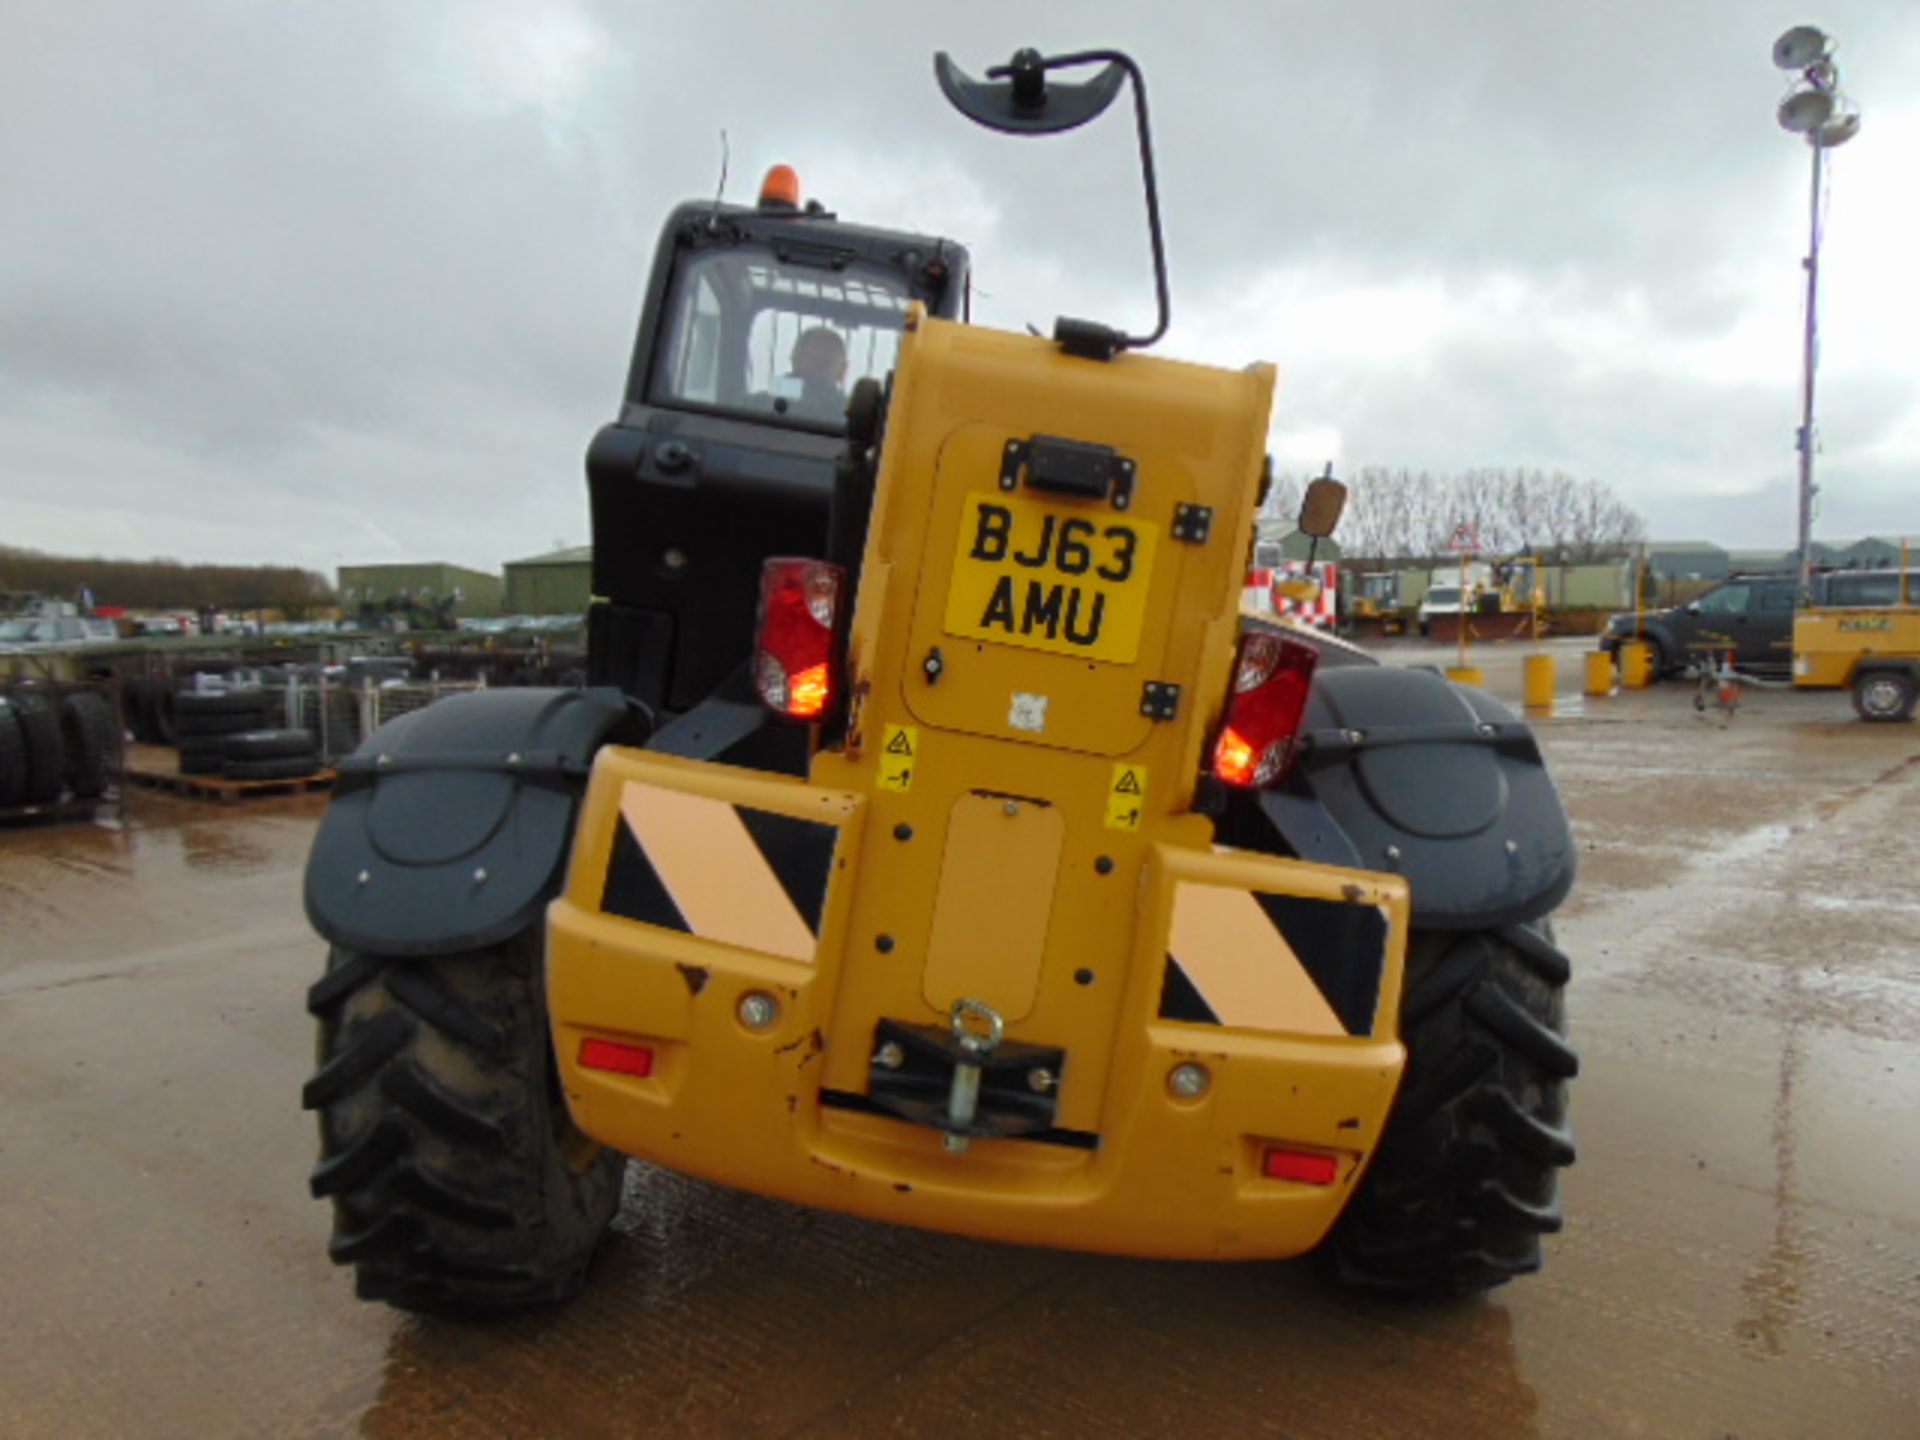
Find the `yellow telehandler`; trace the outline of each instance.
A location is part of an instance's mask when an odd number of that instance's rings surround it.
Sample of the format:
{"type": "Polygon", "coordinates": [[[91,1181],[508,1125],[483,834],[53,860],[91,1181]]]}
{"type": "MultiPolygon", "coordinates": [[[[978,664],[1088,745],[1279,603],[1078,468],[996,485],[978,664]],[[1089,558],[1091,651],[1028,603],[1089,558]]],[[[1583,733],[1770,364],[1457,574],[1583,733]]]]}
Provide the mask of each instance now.
{"type": "MultiPolygon", "coordinates": [[[[556,1300],[577,1289],[618,1202],[625,1156],[805,1204],[1005,1241],[1138,1255],[1264,1261],[1322,1248],[1345,1278],[1386,1292],[1473,1293],[1536,1268],[1571,1159],[1562,992],[1569,970],[1546,919],[1573,883],[1574,847],[1530,729],[1495,699],[1426,671],[1382,667],[1350,645],[1240,615],[1276,375],[1150,357],[1169,315],[1143,79],[1120,52],[1020,53],[977,80],[940,55],[936,78],[963,115],[999,130],[1046,136],[1090,121],[1132,83],[1158,289],[1159,325],[1149,336],[1065,318],[1048,338],[967,324],[967,253],[953,242],[856,226],[800,200],[793,174],[777,167],[755,206],[685,205],[664,228],[623,407],[588,453],[596,542],[589,687],[459,695],[385,726],[345,763],[307,873],[307,910],[332,950],[309,997],[321,1060],[304,1093],[322,1134],[312,1190],[334,1206],[333,1259],[355,1268],[360,1295],[416,1310],[471,1312],[556,1300]]],[[[1331,531],[1344,492],[1331,480],[1310,489],[1301,528],[1331,531]]]]}

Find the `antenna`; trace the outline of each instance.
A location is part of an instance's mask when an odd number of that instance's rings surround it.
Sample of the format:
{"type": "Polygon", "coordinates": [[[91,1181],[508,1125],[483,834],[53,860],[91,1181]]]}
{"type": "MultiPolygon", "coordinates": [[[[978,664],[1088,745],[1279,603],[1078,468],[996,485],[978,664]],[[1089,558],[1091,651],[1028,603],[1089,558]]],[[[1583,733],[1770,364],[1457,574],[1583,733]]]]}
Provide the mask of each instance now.
{"type": "Polygon", "coordinates": [[[721,148],[721,157],[720,172],[713,209],[710,213],[710,224],[717,219],[718,211],[722,203],[729,172],[730,150],[726,128],[722,127],[719,132],[721,148]]]}

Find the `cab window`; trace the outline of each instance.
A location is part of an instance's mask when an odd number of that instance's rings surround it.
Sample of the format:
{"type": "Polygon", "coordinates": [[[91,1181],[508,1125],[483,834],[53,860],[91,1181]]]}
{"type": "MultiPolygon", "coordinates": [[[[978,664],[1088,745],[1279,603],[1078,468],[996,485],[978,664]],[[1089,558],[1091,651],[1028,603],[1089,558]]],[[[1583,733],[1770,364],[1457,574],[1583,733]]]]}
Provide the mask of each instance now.
{"type": "Polygon", "coordinates": [[[884,379],[894,366],[909,297],[904,278],[865,262],[812,264],[780,259],[764,245],[744,244],[687,253],[677,267],[648,394],[654,403],[729,412],[827,432],[843,432],[846,397],[859,378],[884,379]]]}
{"type": "Polygon", "coordinates": [[[1764,615],[1790,615],[1795,607],[1795,590],[1792,582],[1773,582],[1757,587],[1755,595],[1755,612],[1764,615]]]}
{"type": "Polygon", "coordinates": [[[1733,583],[1720,586],[1702,595],[1697,603],[1700,613],[1710,615],[1726,615],[1744,614],[1748,611],[1751,587],[1744,583],[1733,583]]]}

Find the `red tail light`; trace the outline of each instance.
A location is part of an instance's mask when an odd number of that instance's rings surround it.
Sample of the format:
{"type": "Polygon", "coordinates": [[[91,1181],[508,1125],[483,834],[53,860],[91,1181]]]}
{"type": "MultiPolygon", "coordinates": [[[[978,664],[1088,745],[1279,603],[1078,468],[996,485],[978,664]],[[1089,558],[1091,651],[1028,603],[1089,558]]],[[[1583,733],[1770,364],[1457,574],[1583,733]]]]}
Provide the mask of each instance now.
{"type": "Polygon", "coordinates": [[[1290,762],[1319,652],[1304,642],[1266,631],[1254,631],[1242,636],[1235,664],[1233,690],[1213,753],[1212,772],[1227,785],[1249,788],[1267,787],[1280,779],[1290,762]]]}
{"type": "Polygon", "coordinates": [[[844,581],[843,568],[823,562],[793,558],[769,558],[763,566],[753,674],[759,697],[778,714],[801,720],[815,720],[826,714],[839,688],[835,622],[844,581]]]}

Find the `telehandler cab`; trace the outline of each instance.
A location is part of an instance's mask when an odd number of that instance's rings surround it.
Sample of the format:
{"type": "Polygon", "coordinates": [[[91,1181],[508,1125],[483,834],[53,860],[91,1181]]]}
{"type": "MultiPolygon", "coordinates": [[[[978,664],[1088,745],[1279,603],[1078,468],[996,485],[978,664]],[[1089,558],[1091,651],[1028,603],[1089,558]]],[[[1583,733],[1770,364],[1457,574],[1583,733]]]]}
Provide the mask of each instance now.
{"type": "MultiPolygon", "coordinates": [[[[345,764],[308,867],[306,906],[331,955],[310,996],[321,1060],[303,1095],[322,1133],[311,1189],[334,1205],[333,1259],[356,1268],[359,1294],[414,1310],[479,1311],[553,1300],[575,1291],[619,1202],[625,1155],[809,1205],[1002,1240],[1139,1255],[1258,1260],[1323,1249],[1347,1279],[1391,1292],[1473,1293],[1535,1268],[1570,1161],[1561,991],[1569,972],[1546,919],[1572,885],[1573,847],[1531,731],[1496,700],[1427,671],[1383,668],[1349,645],[1237,612],[1264,472],[1273,368],[1226,371],[1142,354],[1168,323],[1144,83],[1124,55],[1020,53],[978,81],[938,56],[938,82],[964,115],[1002,131],[1047,134],[1091,121],[1132,81],[1160,310],[1151,336],[1063,318],[1051,339],[966,324],[967,252],[951,242],[848,225],[809,203],[778,167],[757,206],[683,205],[664,227],[622,410],[587,455],[596,545],[590,688],[460,695],[384,726],[345,764]],[[853,377],[843,416],[818,399],[853,377]]],[[[1332,481],[1311,490],[1303,528],[1330,531],[1342,494],[1332,481]]]]}

